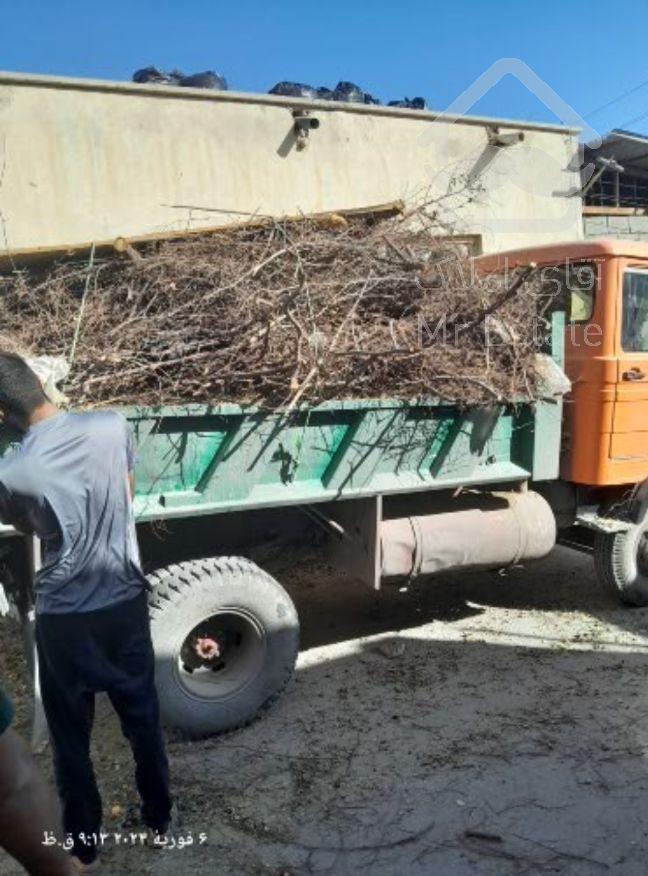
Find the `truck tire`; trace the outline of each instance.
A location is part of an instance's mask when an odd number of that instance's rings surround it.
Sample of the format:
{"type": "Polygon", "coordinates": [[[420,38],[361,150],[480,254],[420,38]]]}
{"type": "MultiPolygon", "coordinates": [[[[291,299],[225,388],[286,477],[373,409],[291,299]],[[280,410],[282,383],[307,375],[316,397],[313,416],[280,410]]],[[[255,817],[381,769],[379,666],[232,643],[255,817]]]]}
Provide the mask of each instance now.
{"type": "Polygon", "coordinates": [[[298,651],[299,627],[296,609],[287,592],[271,577],[250,561],[237,557],[218,557],[180,563],[159,570],[148,577],[153,588],[150,597],[151,632],[155,654],[157,688],[163,725],[185,738],[199,738],[246,725],[280,694],[292,675],[298,651]],[[196,639],[206,637],[217,642],[221,654],[212,660],[200,659],[195,650],[196,639]]]}
{"type": "Polygon", "coordinates": [[[610,533],[597,533],[594,552],[595,567],[599,580],[611,590],[617,593],[625,604],[636,606],[648,606],[648,518],[641,523],[634,525],[626,531],[610,533]]]}

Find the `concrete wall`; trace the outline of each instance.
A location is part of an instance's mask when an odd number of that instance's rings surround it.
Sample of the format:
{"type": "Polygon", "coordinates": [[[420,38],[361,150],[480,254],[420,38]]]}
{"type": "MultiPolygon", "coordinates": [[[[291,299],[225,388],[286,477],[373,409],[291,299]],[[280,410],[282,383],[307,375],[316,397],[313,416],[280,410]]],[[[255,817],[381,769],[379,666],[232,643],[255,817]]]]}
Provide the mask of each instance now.
{"type": "Polygon", "coordinates": [[[397,199],[436,199],[439,217],[457,233],[481,235],[484,251],[582,237],[580,198],[567,195],[579,182],[577,172],[566,169],[575,151],[574,133],[564,128],[502,121],[501,131],[522,131],[525,141],[503,149],[488,145],[487,129],[494,121],[475,118],[453,119],[431,113],[174,88],[0,74],[0,231],[4,248],[15,250],[72,245],[239,221],[246,214],[289,215],[372,205],[397,199]],[[292,111],[296,108],[309,109],[322,123],[303,152],[295,148],[292,111]]]}
{"type": "Polygon", "coordinates": [[[584,233],[586,238],[612,237],[643,241],[648,241],[648,215],[620,215],[600,214],[598,215],[584,215],[583,219],[584,225],[584,233]]]}

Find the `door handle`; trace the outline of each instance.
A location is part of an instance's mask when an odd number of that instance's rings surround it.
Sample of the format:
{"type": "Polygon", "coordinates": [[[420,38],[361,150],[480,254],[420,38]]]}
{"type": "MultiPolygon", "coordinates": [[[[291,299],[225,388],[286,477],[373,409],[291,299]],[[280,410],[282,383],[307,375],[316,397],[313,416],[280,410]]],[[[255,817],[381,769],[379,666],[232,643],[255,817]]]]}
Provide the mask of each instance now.
{"type": "Polygon", "coordinates": [[[646,373],[639,368],[635,367],[627,371],[623,372],[622,379],[626,381],[637,381],[642,380],[646,377],[646,373]]]}

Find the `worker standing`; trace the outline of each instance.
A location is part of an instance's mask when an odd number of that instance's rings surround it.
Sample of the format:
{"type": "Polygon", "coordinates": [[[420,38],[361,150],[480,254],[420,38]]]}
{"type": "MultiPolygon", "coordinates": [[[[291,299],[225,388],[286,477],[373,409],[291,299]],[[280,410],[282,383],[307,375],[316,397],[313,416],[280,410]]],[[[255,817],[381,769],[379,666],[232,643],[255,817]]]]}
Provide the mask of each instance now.
{"type": "Polygon", "coordinates": [[[35,583],[36,635],[42,698],[52,740],[56,779],[63,810],[64,830],[73,838],[72,859],[79,873],[94,872],[98,865],[96,837],[100,834],[102,807],[90,757],[90,742],[96,692],[107,692],[134,755],[143,822],[151,831],[162,834],[169,831],[172,805],[169,789],[168,766],[159,719],[146,595],[146,582],[140,567],[132,505],[134,446],[128,424],[122,416],[112,411],[65,413],[49,402],[38,378],[21,357],[0,351],[0,418],[23,434],[21,444],[0,462],[0,520],[41,538],[43,558],[35,583]]]}

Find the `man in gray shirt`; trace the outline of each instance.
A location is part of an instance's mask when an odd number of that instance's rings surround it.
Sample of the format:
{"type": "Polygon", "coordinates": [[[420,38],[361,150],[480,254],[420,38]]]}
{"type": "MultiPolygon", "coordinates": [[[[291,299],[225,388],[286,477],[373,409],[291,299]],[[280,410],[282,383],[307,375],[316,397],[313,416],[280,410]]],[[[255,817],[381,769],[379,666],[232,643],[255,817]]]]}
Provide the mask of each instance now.
{"type": "Polygon", "coordinates": [[[20,357],[0,351],[0,418],[23,435],[21,444],[0,461],[0,519],[42,539],[43,562],[35,580],[36,631],[42,698],[52,739],[56,777],[63,808],[64,828],[74,839],[73,858],[79,872],[93,872],[98,862],[95,836],[100,832],[102,806],[89,755],[95,692],[107,691],[133,752],[144,823],[154,832],[166,833],[171,815],[167,761],[160,727],[146,597],[146,582],[140,567],[132,506],[134,450],[131,432],[125,419],[115,412],[65,413],[49,402],[36,375],[20,357]]]}

